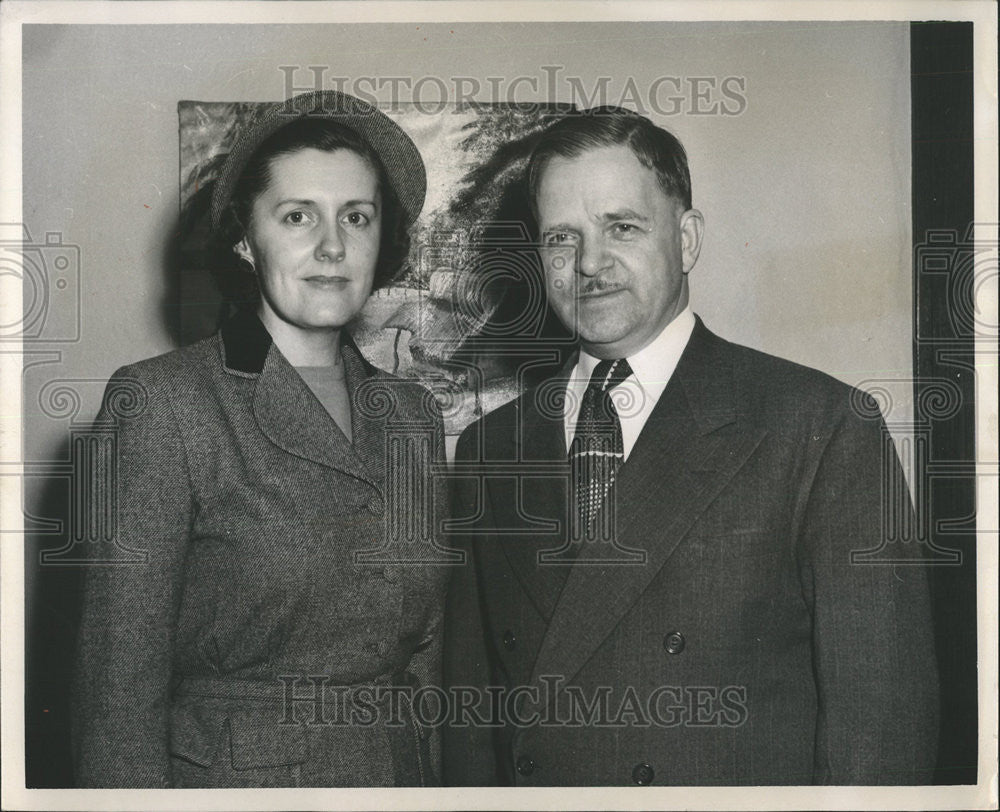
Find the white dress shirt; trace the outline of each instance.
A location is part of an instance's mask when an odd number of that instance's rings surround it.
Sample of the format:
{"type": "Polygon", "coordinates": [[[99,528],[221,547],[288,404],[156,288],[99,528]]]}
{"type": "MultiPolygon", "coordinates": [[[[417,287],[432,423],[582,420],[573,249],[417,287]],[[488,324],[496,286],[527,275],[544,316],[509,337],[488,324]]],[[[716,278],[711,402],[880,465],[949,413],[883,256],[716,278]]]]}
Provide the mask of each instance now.
{"type": "MultiPolygon", "coordinates": [[[[662,332],[647,346],[627,358],[633,373],[610,392],[621,422],[624,456],[626,461],[642,429],[667,385],[689,340],[695,325],[694,315],[689,305],[664,328],[662,332]]],[[[571,374],[564,406],[564,420],[567,450],[571,447],[583,395],[599,360],[581,349],[578,361],[571,374]]]]}

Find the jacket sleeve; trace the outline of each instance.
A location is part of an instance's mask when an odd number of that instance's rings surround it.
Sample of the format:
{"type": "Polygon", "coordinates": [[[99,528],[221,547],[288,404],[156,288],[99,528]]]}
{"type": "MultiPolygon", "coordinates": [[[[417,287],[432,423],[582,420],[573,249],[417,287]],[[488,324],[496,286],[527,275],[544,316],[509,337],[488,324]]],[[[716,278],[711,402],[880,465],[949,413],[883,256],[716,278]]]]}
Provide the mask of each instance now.
{"type": "MultiPolygon", "coordinates": [[[[445,612],[444,677],[452,707],[443,740],[444,782],[446,786],[494,786],[501,783],[494,745],[496,727],[486,723],[496,721],[486,688],[492,682],[487,640],[487,624],[482,605],[479,579],[478,540],[474,529],[456,535],[455,547],[465,553],[465,562],[454,569],[445,612]]],[[[456,519],[475,516],[478,510],[485,511],[476,524],[489,527],[488,500],[480,500],[478,483],[473,475],[464,478],[457,472],[452,491],[452,516],[456,519]]],[[[456,452],[456,465],[479,460],[475,450],[476,424],[465,431],[459,441],[456,452]]]]}
{"type": "MultiPolygon", "coordinates": [[[[443,612],[443,599],[429,615],[423,639],[410,660],[409,669],[417,679],[420,686],[440,688],[442,684],[443,612]]],[[[442,535],[442,527],[448,511],[447,483],[444,477],[435,475],[433,471],[427,471],[427,476],[433,490],[432,537],[440,546],[448,546],[442,535]]],[[[442,774],[441,753],[441,727],[434,726],[426,732],[430,760],[435,779],[439,781],[442,774]]],[[[435,443],[433,451],[433,462],[439,466],[445,465],[444,432],[443,420],[438,410],[435,414],[435,443]]]]}
{"type": "Polygon", "coordinates": [[[820,784],[858,785],[905,785],[929,782],[935,764],[939,697],[927,570],[918,541],[894,538],[893,528],[913,527],[911,505],[896,453],[872,398],[862,397],[863,408],[877,417],[867,420],[850,411],[839,419],[822,454],[808,496],[799,548],[803,590],[813,615],[813,655],[819,707],[815,745],[814,782],[820,784]],[[859,555],[867,550],[878,554],[859,555]]]}
{"type": "Polygon", "coordinates": [[[192,496],[183,441],[167,395],[135,366],[118,370],[108,384],[97,423],[110,428],[117,452],[117,471],[104,469],[85,485],[92,505],[110,504],[112,533],[97,557],[118,563],[89,563],[84,576],[82,615],[75,664],[73,714],[73,746],[77,785],[87,787],[169,787],[171,782],[168,748],[168,712],[173,649],[187,543],[192,515],[192,496]]]}

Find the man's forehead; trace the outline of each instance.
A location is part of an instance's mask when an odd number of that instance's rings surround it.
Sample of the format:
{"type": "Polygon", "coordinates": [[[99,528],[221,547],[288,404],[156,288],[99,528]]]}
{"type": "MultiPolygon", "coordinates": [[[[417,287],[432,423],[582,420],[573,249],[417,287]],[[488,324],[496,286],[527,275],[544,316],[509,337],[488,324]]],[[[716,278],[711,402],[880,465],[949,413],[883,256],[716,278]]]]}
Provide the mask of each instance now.
{"type": "Polygon", "coordinates": [[[628,144],[613,144],[611,145],[600,145],[588,148],[573,156],[553,155],[546,163],[542,170],[542,182],[549,175],[560,170],[592,172],[604,169],[626,169],[630,171],[654,173],[642,163],[628,144]]]}
{"type": "Polygon", "coordinates": [[[593,148],[573,157],[554,156],[543,169],[538,188],[538,212],[546,219],[555,212],[583,205],[591,217],[600,217],[619,212],[649,210],[663,201],[670,202],[664,194],[654,171],[642,164],[626,144],[593,148]]]}

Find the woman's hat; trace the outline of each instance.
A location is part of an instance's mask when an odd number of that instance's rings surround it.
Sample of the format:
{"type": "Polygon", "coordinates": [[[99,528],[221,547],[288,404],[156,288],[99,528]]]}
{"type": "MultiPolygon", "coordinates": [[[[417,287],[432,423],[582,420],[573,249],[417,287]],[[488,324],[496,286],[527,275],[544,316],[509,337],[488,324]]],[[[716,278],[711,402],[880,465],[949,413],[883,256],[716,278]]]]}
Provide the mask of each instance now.
{"type": "Polygon", "coordinates": [[[211,207],[212,226],[218,229],[237,183],[249,159],[262,142],[279,129],[305,116],[329,119],[345,125],[357,133],[372,149],[381,161],[388,179],[400,202],[408,225],[412,225],[422,209],[426,190],[426,176],[423,161],[414,143],[400,127],[376,107],[353,96],[332,90],[302,94],[262,108],[240,132],[224,163],[213,191],[211,207]]]}

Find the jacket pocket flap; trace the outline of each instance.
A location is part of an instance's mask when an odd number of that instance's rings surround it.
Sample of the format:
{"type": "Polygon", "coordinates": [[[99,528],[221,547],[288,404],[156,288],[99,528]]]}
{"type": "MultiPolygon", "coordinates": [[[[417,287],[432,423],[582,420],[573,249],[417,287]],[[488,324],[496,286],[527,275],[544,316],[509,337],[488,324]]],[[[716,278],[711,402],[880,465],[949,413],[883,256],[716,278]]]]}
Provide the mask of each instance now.
{"type": "Polygon", "coordinates": [[[300,724],[280,724],[280,708],[274,705],[267,707],[230,711],[231,749],[233,769],[246,769],[301,764],[307,760],[307,744],[304,727],[300,724]]]}
{"type": "Polygon", "coordinates": [[[215,762],[226,717],[225,710],[201,703],[188,698],[179,698],[171,708],[170,753],[204,767],[210,766],[215,762]]]}

